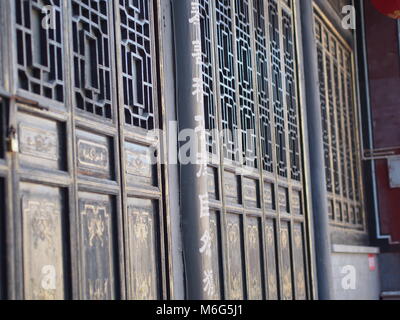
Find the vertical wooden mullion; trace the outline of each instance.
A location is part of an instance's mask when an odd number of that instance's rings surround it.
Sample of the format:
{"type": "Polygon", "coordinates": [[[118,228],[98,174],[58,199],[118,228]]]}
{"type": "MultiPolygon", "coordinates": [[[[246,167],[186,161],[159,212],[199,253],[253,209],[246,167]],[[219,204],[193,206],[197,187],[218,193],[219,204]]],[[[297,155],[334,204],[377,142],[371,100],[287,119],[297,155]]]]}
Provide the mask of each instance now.
{"type": "Polygon", "coordinates": [[[261,281],[263,298],[267,300],[268,294],[268,281],[265,238],[266,240],[265,231],[266,222],[265,213],[264,186],[264,175],[262,153],[260,118],[259,110],[258,91],[257,58],[257,53],[255,41],[255,33],[254,0],[249,0],[249,10],[250,28],[252,57],[253,75],[254,98],[255,102],[255,124],[257,136],[257,142],[256,146],[259,180],[259,199],[262,212],[261,217],[261,240],[260,247],[262,252],[260,252],[262,261],[261,275],[262,277],[261,281]]]}
{"type": "MultiPolygon", "coordinates": [[[[236,14],[237,10],[235,0],[230,0],[232,25],[232,35],[234,63],[235,83],[236,110],[238,133],[238,146],[239,152],[237,166],[241,169],[245,168],[245,158],[243,155],[243,130],[242,126],[241,105],[240,100],[239,79],[238,56],[237,31],[236,14]]],[[[241,245],[243,250],[242,261],[242,279],[244,280],[243,285],[243,295],[244,299],[248,299],[249,291],[248,282],[249,279],[247,271],[248,259],[247,252],[248,254],[247,241],[247,216],[244,207],[243,190],[244,190],[243,186],[244,176],[242,172],[240,175],[240,183],[239,187],[242,203],[241,202],[242,209],[240,215],[242,225],[241,236],[241,245]]]]}
{"type": "MultiPolygon", "coordinates": [[[[281,227],[281,218],[280,209],[277,201],[278,197],[279,182],[280,178],[278,174],[276,165],[278,162],[277,149],[276,147],[277,143],[276,136],[275,113],[275,106],[273,88],[272,84],[273,70],[272,56],[270,52],[269,47],[271,42],[270,37],[270,28],[269,3],[265,3],[265,7],[264,9],[266,21],[265,28],[266,26],[266,42],[268,47],[267,54],[269,77],[269,81],[268,86],[270,102],[271,126],[272,148],[273,170],[273,175],[274,179],[273,184],[273,198],[275,205],[275,210],[274,214],[276,230],[275,231],[276,269],[274,273],[276,276],[277,291],[278,299],[282,298],[282,279],[281,275],[282,265],[281,243],[280,239],[281,227]]],[[[277,4],[279,11],[278,0],[274,0],[277,4]]]]}
{"type": "Polygon", "coordinates": [[[349,165],[351,169],[351,178],[353,194],[352,199],[349,198],[352,204],[356,202],[356,183],[354,174],[356,169],[354,166],[354,158],[355,156],[352,151],[353,149],[353,141],[352,137],[354,133],[352,132],[351,127],[351,122],[354,121],[354,111],[350,110],[354,107],[349,104],[349,98],[352,93],[348,91],[347,83],[349,75],[346,69],[346,59],[344,54],[344,75],[345,91],[344,89],[345,95],[345,101],[344,106],[347,110],[348,117],[347,122],[347,135],[349,150],[350,151],[349,156],[349,165]]]}
{"type": "MultiPolygon", "coordinates": [[[[287,200],[290,206],[291,200],[291,174],[290,151],[289,126],[288,108],[287,99],[287,95],[285,63],[284,41],[283,26],[283,12],[286,8],[282,0],[278,0],[278,22],[280,34],[280,50],[281,64],[282,86],[282,93],[283,95],[282,104],[284,112],[284,119],[285,123],[284,130],[285,143],[286,155],[286,166],[287,176],[285,179],[281,178],[282,184],[288,191],[288,198],[287,200]]],[[[289,222],[289,228],[288,228],[290,259],[292,295],[292,299],[296,298],[295,297],[295,282],[294,275],[293,242],[292,244],[293,226],[292,219],[283,218],[285,221],[289,222]]]]}
{"type": "Polygon", "coordinates": [[[340,142],[340,137],[341,133],[338,126],[339,120],[339,110],[337,110],[341,107],[337,105],[336,89],[335,76],[335,57],[332,51],[334,47],[332,43],[336,43],[336,39],[334,39],[330,34],[330,40],[329,42],[331,46],[328,50],[330,57],[330,61],[331,71],[330,75],[332,87],[333,106],[334,112],[334,117],[333,115],[335,129],[336,141],[335,147],[336,149],[337,171],[336,174],[339,180],[334,182],[339,184],[339,195],[336,191],[336,185],[335,188],[335,193],[334,191],[336,201],[339,201],[341,205],[341,211],[342,223],[346,223],[344,214],[345,210],[344,206],[345,204],[342,197],[343,195],[342,182],[341,165],[340,142]]]}
{"type": "MultiPolygon", "coordinates": [[[[15,160],[16,155],[7,151],[4,157],[6,157],[10,172],[8,184],[8,194],[7,198],[10,203],[9,209],[6,215],[6,241],[15,245],[8,246],[7,253],[7,263],[6,272],[8,280],[7,283],[7,298],[13,300],[19,300],[23,298],[23,281],[22,250],[21,239],[19,239],[20,229],[17,222],[20,218],[20,204],[18,200],[19,188],[19,180],[17,168],[19,162],[15,160]]],[[[6,20],[5,26],[8,32],[5,37],[10,44],[12,39],[16,39],[16,20],[15,16],[16,6],[15,1],[3,1],[1,9],[10,14],[3,15],[6,20]]],[[[6,61],[11,66],[8,71],[8,84],[8,88],[11,94],[16,94],[16,84],[17,74],[15,66],[17,65],[16,56],[16,46],[14,45],[10,49],[11,53],[6,61]]],[[[9,114],[8,129],[12,126],[16,129],[16,118],[15,113],[16,107],[14,98],[8,101],[9,114]]]]}
{"type": "MultiPolygon", "coordinates": [[[[160,122],[160,129],[162,126],[163,132],[163,136],[159,138],[162,142],[162,147],[159,154],[165,159],[169,158],[168,147],[168,142],[167,138],[169,133],[166,111],[166,89],[163,81],[165,73],[164,66],[164,39],[160,36],[163,29],[161,15],[162,9],[160,0],[155,0],[156,9],[154,14],[157,15],[157,30],[156,43],[157,41],[156,50],[159,58],[160,74],[159,79],[160,93],[158,101],[159,103],[159,111],[163,116],[160,122]]],[[[174,278],[172,256],[172,235],[169,186],[166,182],[169,175],[169,164],[167,160],[167,163],[161,163],[161,170],[163,177],[163,183],[162,184],[164,192],[162,194],[164,199],[159,200],[163,203],[164,213],[163,217],[166,226],[163,229],[166,235],[167,242],[164,246],[164,251],[168,261],[168,275],[166,275],[165,283],[166,291],[166,299],[174,299],[175,295],[174,284],[174,278]]]]}
{"type": "MultiPolygon", "coordinates": [[[[70,234],[70,240],[72,288],[72,299],[76,300],[80,298],[80,285],[82,281],[79,265],[79,250],[75,250],[75,248],[82,248],[79,238],[79,219],[76,217],[79,215],[78,196],[78,189],[76,181],[77,177],[77,164],[76,166],[77,152],[76,147],[75,120],[74,116],[75,114],[72,102],[72,80],[71,69],[69,69],[65,72],[67,88],[66,93],[67,105],[69,106],[70,120],[68,130],[70,139],[68,139],[68,150],[71,155],[68,159],[68,166],[71,171],[70,174],[72,175],[73,179],[72,189],[70,193],[70,203],[72,207],[69,214],[70,224],[69,228],[70,234]]],[[[69,66],[73,66],[73,58],[71,53],[72,49],[70,45],[72,38],[72,14],[71,1],[63,2],[64,7],[64,15],[63,19],[64,23],[65,51],[67,56],[65,65],[69,66]]]]}
{"type": "MultiPolygon", "coordinates": [[[[352,92],[353,98],[354,113],[353,111],[354,119],[354,125],[355,133],[356,137],[355,138],[357,146],[357,150],[362,150],[360,132],[361,132],[359,128],[361,127],[360,118],[356,116],[357,113],[361,114],[359,98],[358,100],[357,96],[357,92],[356,85],[357,87],[356,78],[357,80],[356,72],[356,68],[355,55],[353,50],[350,55],[351,64],[350,69],[352,73],[351,82],[353,88],[352,92]]],[[[362,162],[359,151],[355,153],[357,164],[361,165],[355,169],[358,171],[359,180],[354,182],[359,184],[359,193],[360,199],[356,200],[356,206],[360,212],[359,214],[362,216],[363,222],[363,231],[366,231],[367,227],[367,223],[365,213],[365,202],[364,181],[362,167],[362,162]]],[[[398,25],[400,29],[400,24],[398,21],[398,25]]],[[[354,213],[356,216],[356,211],[354,213]]]]}
{"type": "MultiPolygon", "coordinates": [[[[220,227],[221,236],[222,260],[223,273],[224,277],[220,282],[222,285],[224,294],[223,298],[228,300],[230,293],[230,284],[227,280],[230,273],[230,269],[228,259],[227,244],[228,244],[226,231],[227,223],[226,215],[227,215],[225,196],[224,179],[225,168],[224,149],[224,143],[222,140],[219,144],[219,176],[218,174],[219,182],[220,199],[222,207],[220,214],[221,218],[220,227]]],[[[214,88],[216,104],[217,123],[218,133],[223,129],[221,112],[222,110],[220,89],[219,62],[218,56],[217,33],[216,8],[215,1],[210,0],[210,17],[211,23],[210,28],[213,46],[214,68],[213,67],[214,77],[214,88]]]]}
{"type": "Polygon", "coordinates": [[[336,209],[335,192],[335,179],[334,170],[333,155],[332,146],[331,123],[331,115],[329,97],[329,90],[327,69],[327,65],[328,57],[326,51],[326,45],[327,45],[326,41],[328,40],[329,34],[326,33],[325,27],[321,22],[322,42],[323,66],[323,70],[325,86],[325,95],[326,115],[328,142],[330,168],[331,185],[332,189],[333,190],[329,192],[332,197],[333,204],[332,211],[333,209],[334,220],[337,221],[336,209]]]}

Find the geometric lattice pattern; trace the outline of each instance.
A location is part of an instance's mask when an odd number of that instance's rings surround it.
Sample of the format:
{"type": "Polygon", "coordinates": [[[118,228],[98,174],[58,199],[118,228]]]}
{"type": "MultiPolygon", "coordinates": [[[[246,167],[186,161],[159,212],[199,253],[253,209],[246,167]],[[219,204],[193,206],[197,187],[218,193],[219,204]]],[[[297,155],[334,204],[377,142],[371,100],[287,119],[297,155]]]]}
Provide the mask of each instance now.
{"type": "Polygon", "coordinates": [[[215,3],[216,9],[217,45],[219,64],[218,70],[219,78],[219,88],[223,136],[224,154],[226,159],[234,161],[239,161],[238,148],[239,148],[238,135],[238,110],[236,98],[236,73],[235,71],[233,22],[232,9],[229,0],[220,0],[215,3]]]}
{"type": "Polygon", "coordinates": [[[278,6],[276,1],[269,1],[269,17],[270,39],[271,64],[272,74],[272,80],[273,106],[274,114],[276,155],[277,161],[276,167],[279,175],[286,178],[288,174],[287,163],[287,145],[285,133],[286,122],[285,115],[285,111],[283,99],[282,58],[281,53],[281,38],[278,6]]]}
{"type": "Polygon", "coordinates": [[[74,73],[74,92],[75,106],[80,109],[92,114],[109,119],[112,117],[111,102],[112,79],[111,72],[110,39],[109,22],[111,18],[108,1],[104,0],[97,1],[91,0],[72,0],[72,16],[73,55],[74,73]]]}
{"type": "Polygon", "coordinates": [[[237,56],[238,79],[240,115],[241,124],[242,140],[243,164],[252,167],[257,168],[257,158],[256,147],[257,143],[256,132],[256,127],[255,123],[256,119],[255,110],[255,97],[253,81],[253,65],[252,56],[250,22],[249,1],[245,0],[236,0],[235,3],[236,36],[237,56]]]}
{"type": "Polygon", "coordinates": [[[269,81],[269,68],[266,23],[266,18],[264,13],[265,7],[264,0],[254,0],[254,16],[258,18],[254,19],[254,30],[255,35],[257,72],[257,79],[258,99],[260,123],[262,164],[264,170],[271,173],[275,172],[273,165],[273,157],[272,150],[273,146],[271,120],[271,102],[268,85],[269,81]]]}
{"type": "MultiPolygon", "coordinates": [[[[216,232],[221,234],[211,239],[216,247],[213,254],[214,274],[220,280],[214,282],[220,296],[231,299],[308,299],[308,289],[305,238],[306,212],[303,188],[301,143],[299,118],[299,100],[297,90],[297,78],[294,20],[292,0],[200,0],[200,16],[204,104],[206,129],[222,129],[221,165],[210,164],[208,172],[209,204],[219,221],[216,225],[216,232]],[[223,282],[227,284],[228,290],[220,290],[223,282]]],[[[214,139],[208,142],[209,152],[213,153],[214,139]]]]}
{"type": "Polygon", "coordinates": [[[339,38],[336,32],[331,29],[319,13],[315,11],[315,20],[319,74],[321,105],[326,177],[329,200],[329,216],[335,225],[357,229],[364,229],[364,218],[361,187],[362,183],[360,171],[361,165],[357,122],[355,110],[356,106],[354,97],[353,72],[352,64],[353,52],[343,39],[339,38]]]}
{"type": "Polygon", "coordinates": [[[63,52],[63,45],[61,0],[34,0],[30,1],[22,0],[16,0],[16,42],[17,40],[18,87],[31,93],[63,103],[64,101],[64,78],[63,69],[64,65],[63,52]],[[46,5],[52,7],[54,19],[52,21],[54,28],[43,28],[42,24],[46,16],[43,9],[46,5]]]}
{"type": "Polygon", "coordinates": [[[152,54],[151,23],[150,0],[117,0],[119,4],[121,24],[121,52],[123,79],[124,107],[125,111],[125,121],[127,125],[134,126],[149,130],[153,129],[155,125],[153,87],[154,83],[152,66],[154,62],[152,54]]]}
{"type": "Polygon", "coordinates": [[[200,1],[199,5],[201,18],[200,20],[201,26],[201,32],[202,42],[201,49],[202,65],[203,83],[204,105],[204,111],[207,116],[205,120],[205,128],[207,131],[207,150],[212,154],[217,154],[217,141],[218,137],[213,136],[212,133],[217,127],[217,117],[215,107],[215,96],[213,88],[214,84],[213,73],[213,63],[212,52],[211,25],[210,18],[208,14],[210,7],[209,1],[200,1]]]}

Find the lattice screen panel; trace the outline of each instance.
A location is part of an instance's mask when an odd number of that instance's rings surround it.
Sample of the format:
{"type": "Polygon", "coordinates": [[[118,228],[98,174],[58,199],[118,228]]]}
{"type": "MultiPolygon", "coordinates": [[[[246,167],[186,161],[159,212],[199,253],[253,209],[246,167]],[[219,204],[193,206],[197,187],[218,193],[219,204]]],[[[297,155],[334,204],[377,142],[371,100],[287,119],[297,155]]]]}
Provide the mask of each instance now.
{"type": "Polygon", "coordinates": [[[22,0],[16,0],[16,32],[18,72],[17,70],[18,87],[30,93],[53,100],[57,102],[64,103],[65,76],[63,71],[64,63],[63,35],[62,28],[63,13],[61,0],[34,0],[30,1],[22,0]],[[43,28],[42,23],[46,17],[43,8],[46,6],[51,6],[54,13],[54,19],[53,21],[55,28],[43,28]]]}
{"type": "Polygon", "coordinates": [[[294,6],[293,1],[233,0],[200,0],[202,34],[205,123],[213,124],[224,133],[220,149],[223,166],[208,165],[208,183],[210,206],[215,220],[219,221],[215,247],[219,248],[213,255],[214,274],[218,276],[214,284],[217,291],[216,297],[231,299],[310,299],[309,267],[306,261],[308,254],[306,234],[307,215],[303,187],[303,162],[297,77],[294,6]]]}
{"type": "Polygon", "coordinates": [[[358,122],[356,116],[357,107],[354,89],[353,52],[349,45],[345,42],[327,21],[325,17],[316,9],[315,16],[321,104],[326,175],[327,179],[328,200],[329,210],[328,214],[334,225],[361,231],[365,230],[364,211],[362,192],[360,149],[358,133],[358,122]]]}
{"type": "Polygon", "coordinates": [[[80,109],[92,114],[109,119],[112,118],[112,108],[111,97],[112,87],[111,58],[110,51],[114,49],[111,46],[111,35],[109,23],[110,11],[106,0],[98,1],[82,0],[84,1],[72,0],[72,22],[74,73],[74,96],[75,106],[80,109]]]}

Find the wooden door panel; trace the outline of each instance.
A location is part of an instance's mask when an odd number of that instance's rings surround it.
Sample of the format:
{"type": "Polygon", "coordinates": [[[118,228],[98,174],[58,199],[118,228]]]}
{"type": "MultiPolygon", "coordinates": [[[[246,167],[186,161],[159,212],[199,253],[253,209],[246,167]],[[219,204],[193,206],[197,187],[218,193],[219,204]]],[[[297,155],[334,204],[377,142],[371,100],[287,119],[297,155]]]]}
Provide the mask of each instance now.
{"type": "Polygon", "coordinates": [[[65,215],[68,211],[65,193],[63,189],[36,183],[28,183],[22,182],[20,185],[20,195],[22,219],[22,230],[24,273],[24,295],[25,299],[34,300],[44,300],[65,299],[64,267],[64,254],[68,247],[65,247],[65,215]]]}
{"type": "Polygon", "coordinates": [[[115,241],[117,233],[116,219],[115,200],[112,196],[87,192],[79,192],[78,197],[78,206],[79,214],[78,223],[80,226],[79,234],[81,270],[81,277],[83,285],[83,299],[96,300],[108,300],[117,298],[120,294],[116,292],[121,288],[118,282],[119,276],[116,274],[117,266],[115,266],[118,248],[115,241]]]}
{"type": "MultiPolygon", "coordinates": [[[[162,116],[159,112],[160,93],[157,89],[157,47],[155,9],[152,0],[129,1],[41,0],[16,0],[0,6],[11,13],[7,16],[11,32],[5,35],[11,46],[10,75],[1,64],[0,95],[10,96],[10,117],[6,110],[4,100],[0,99],[0,183],[10,183],[0,189],[1,197],[6,190],[13,190],[8,199],[13,215],[1,210],[2,217],[15,220],[7,222],[7,234],[15,243],[15,255],[11,256],[10,268],[15,272],[15,284],[21,278],[21,286],[11,285],[9,295],[17,298],[38,299],[72,298],[81,299],[158,299],[166,297],[169,290],[166,273],[168,259],[164,231],[166,215],[162,182],[163,169],[160,163],[161,135],[151,131],[160,127],[162,116]],[[44,271],[55,276],[56,288],[43,286],[44,271]],[[35,218],[31,215],[43,216],[37,225],[42,234],[37,244],[30,239],[34,237],[35,218]],[[49,235],[46,228],[54,224],[54,233],[49,235]],[[5,145],[9,135],[13,144],[5,145]],[[52,7],[50,17],[47,9],[47,5],[52,7]],[[4,179],[10,172],[12,179],[4,179]]],[[[4,51],[0,55],[3,61],[4,51]]]]}

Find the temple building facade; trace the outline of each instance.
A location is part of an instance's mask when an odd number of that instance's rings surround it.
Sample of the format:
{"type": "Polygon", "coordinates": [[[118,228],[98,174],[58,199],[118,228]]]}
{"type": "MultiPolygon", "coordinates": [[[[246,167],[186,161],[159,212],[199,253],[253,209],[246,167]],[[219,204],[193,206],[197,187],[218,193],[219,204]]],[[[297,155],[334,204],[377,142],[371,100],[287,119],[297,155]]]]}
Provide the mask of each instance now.
{"type": "Polygon", "coordinates": [[[371,0],[4,0],[0,2],[0,201],[0,295],[1,299],[156,300],[242,300],[395,299],[400,297],[400,97],[400,21],[377,12],[371,0]]]}

